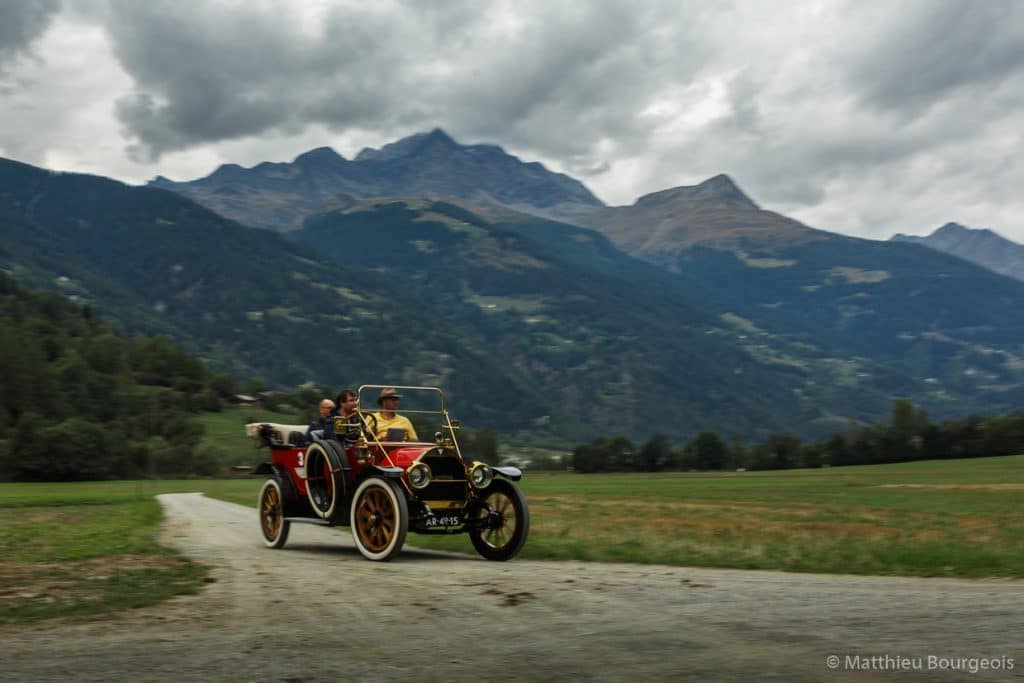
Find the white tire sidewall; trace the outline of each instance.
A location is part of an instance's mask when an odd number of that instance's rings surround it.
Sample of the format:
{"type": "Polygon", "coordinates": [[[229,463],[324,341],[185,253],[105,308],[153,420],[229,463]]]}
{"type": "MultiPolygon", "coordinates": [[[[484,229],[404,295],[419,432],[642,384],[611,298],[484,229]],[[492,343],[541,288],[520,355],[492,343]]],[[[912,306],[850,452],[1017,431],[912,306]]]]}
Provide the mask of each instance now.
{"type": "Polygon", "coordinates": [[[400,531],[402,520],[396,520],[396,528],[388,545],[380,552],[373,552],[364,546],[359,536],[357,513],[357,505],[364,491],[369,488],[376,486],[385,490],[396,513],[401,515],[401,509],[395,489],[387,480],[377,477],[370,477],[362,482],[356,490],[352,500],[350,511],[350,520],[353,540],[357,548],[364,557],[373,560],[380,560],[388,557],[394,550],[402,535],[400,531]]]}

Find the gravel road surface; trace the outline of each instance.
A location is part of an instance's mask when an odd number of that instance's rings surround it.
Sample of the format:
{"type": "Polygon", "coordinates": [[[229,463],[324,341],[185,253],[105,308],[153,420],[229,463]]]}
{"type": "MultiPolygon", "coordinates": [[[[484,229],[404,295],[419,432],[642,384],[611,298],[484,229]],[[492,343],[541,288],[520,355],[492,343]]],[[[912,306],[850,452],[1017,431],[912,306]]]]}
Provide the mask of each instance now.
{"type": "Polygon", "coordinates": [[[364,561],[345,530],[294,524],[285,550],[269,550],[261,544],[255,510],[193,494],[160,495],[166,514],[162,541],[213,567],[212,582],[201,593],[93,623],[51,623],[0,628],[0,680],[329,681],[595,680],[604,681],[775,679],[787,681],[1024,680],[1024,582],[1011,580],[957,580],[818,575],[655,566],[525,561],[490,563],[474,557],[407,549],[389,564],[364,561]]]}

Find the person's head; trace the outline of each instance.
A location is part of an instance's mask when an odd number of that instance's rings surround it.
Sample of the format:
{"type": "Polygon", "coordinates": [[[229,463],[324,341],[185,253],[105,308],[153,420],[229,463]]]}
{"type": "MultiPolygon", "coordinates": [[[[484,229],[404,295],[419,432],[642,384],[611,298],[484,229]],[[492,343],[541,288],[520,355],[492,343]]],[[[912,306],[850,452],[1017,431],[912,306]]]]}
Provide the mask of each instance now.
{"type": "Polygon", "coordinates": [[[325,398],[320,402],[319,407],[319,412],[321,417],[325,417],[333,410],[335,406],[334,402],[329,399],[325,398]]]}
{"type": "Polygon", "coordinates": [[[382,411],[393,413],[397,408],[402,397],[395,388],[390,387],[382,389],[382,390],[377,400],[378,405],[381,406],[382,411]]]}
{"type": "Polygon", "coordinates": [[[350,389],[345,389],[338,394],[337,401],[339,408],[344,415],[349,415],[354,412],[358,403],[358,394],[350,389]]]}

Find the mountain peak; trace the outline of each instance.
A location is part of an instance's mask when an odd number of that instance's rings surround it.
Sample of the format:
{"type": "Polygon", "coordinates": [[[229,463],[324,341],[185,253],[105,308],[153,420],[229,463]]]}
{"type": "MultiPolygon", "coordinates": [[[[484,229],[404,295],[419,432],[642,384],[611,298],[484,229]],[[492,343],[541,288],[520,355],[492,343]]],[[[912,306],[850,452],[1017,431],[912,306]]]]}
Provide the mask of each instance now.
{"type": "Polygon", "coordinates": [[[900,241],[920,244],[958,257],[982,266],[998,273],[1024,281],[1024,245],[1016,243],[989,229],[974,229],[955,222],[948,222],[926,237],[898,234],[892,237],[892,241],[900,241]]]}
{"type": "Polygon", "coordinates": [[[426,134],[426,140],[440,142],[454,146],[458,146],[454,139],[449,136],[444,130],[439,127],[436,127],[426,134]]]}
{"type": "Polygon", "coordinates": [[[299,166],[320,168],[336,166],[345,163],[346,160],[332,148],[328,146],[323,146],[308,151],[298,156],[294,159],[293,163],[299,166]]]}
{"type": "Polygon", "coordinates": [[[428,132],[416,133],[389,144],[384,145],[379,149],[365,148],[355,157],[355,161],[377,160],[377,161],[413,157],[431,148],[438,148],[455,150],[462,147],[442,129],[438,127],[428,132]]]}
{"type": "Polygon", "coordinates": [[[973,231],[969,228],[961,224],[954,222],[948,222],[933,232],[933,235],[948,234],[953,234],[962,232],[973,231]]]}
{"type": "Polygon", "coordinates": [[[642,196],[635,202],[634,206],[644,206],[673,203],[679,201],[698,201],[708,203],[730,204],[750,207],[755,209],[759,208],[753,201],[749,199],[729,176],[725,174],[719,174],[693,186],[680,186],[642,196]]]}

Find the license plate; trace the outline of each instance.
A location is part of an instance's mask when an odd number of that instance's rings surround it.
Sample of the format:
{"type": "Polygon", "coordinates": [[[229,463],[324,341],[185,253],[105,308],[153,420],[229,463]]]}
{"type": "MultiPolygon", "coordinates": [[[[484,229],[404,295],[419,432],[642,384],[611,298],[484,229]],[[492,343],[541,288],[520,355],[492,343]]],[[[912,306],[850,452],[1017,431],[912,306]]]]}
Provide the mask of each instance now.
{"type": "Polygon", "coordinates": [[[426,520],[426,527],[440,527],[459,526],[463,524],[462,516],[458,514],[446,514],[448,515],[429,516],[426,520]]]}

